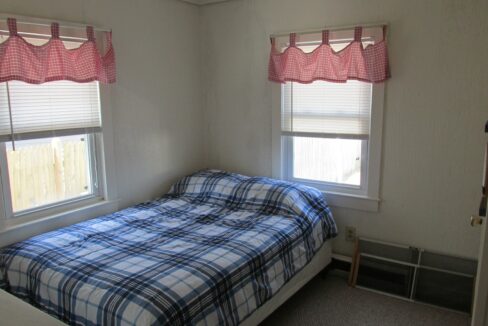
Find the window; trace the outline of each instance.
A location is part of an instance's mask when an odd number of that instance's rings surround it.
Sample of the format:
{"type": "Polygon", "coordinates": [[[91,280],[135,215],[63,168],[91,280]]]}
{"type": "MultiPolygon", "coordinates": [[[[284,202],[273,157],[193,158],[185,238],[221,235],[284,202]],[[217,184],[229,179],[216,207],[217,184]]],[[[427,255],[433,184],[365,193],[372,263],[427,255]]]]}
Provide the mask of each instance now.
{"type": "MultiPolygon", "coordinates": [[[[104,178],[102,147],[102,126],[100,96],[100,87],[98,82],[78,83],[67,81],[53,81],[37,85],[16,81],[0,83],[0,163],[4,213],[6,217],[23,216],[33,213],[42,213],[65,207],[81,206],[92,200],[103,198],[105,193],[102,187],[104,178]]],[[[46,35],[38,34],[36,38],[23,37],[30,43],[38,45],[44,44],[50,37],[46,29],[46,35]]],[[[77,48],[84,39],[78,37],[78,41],[64,41],[66,48],[77,48]]],[[[8,36],[0,35],[0,41],[8,36]]]]}
{"type": "MultiPolygon", "coordinates": [[[[274,124],[274,129],[280,128],[278,132],[273,132],[278,141],[274,141],[274,148],[279,143],[279,154],[275,151],[274,155],[280,155],[279,164],[274,164],[274,170],[278,166],[279,172],[273,174],[288,180],[312,186],[330,194],[378,201],[381,139],[382,128],[383,84],[376,85],[350,79],[347,83],[335,83],[323,81],[316,81],[310,84],[302,84],[294,82],[288,82],[282,85],[277,85],[280,94],[274,97],[281,109],[275,108],[275,112],[279,112],[279,119],[274,124]]],[[[320,44],[321,35],[310,34],[296,45],[306,52],[310,52],[320,44]]],[[[332,33],[330,43],[335,51],[339,51],[352,41],[342,33],[332,33]]],[[[375,43],[375,36],[371,34],[362,39],[364,46],[375,43]]],[[[284,48],[288,45],[285,37],[281,44],[284,48]]],[[[341,206],[360,208],[354,205],[340,205],[341,206]]]]}
{"type": "Polygon", "coordinates": [[[97,166],[98,146],[101,128],[99,90],[97,82],[81,84],[68,81],[58,81],[37,85],[14,81],[0,84],[0,150],[0,157],[7,173],[1,173],[4,196],[11,209],[10,215],[20,214],[54,205],[98,196],[100,192],[98,178],[99,170],[97,166]]]}
{"type": "Polygon", "coordinates": [[[371,109],[372,88],[371,84],[357,81],[349,81],[345,83],[336,83],[317,81],[311,84],[301,84],[293,82],[289,82],[282,86],[282,132],[285,155],[284,156],[285,177],[290,180],[308,183],[325,190],[345,191],[349,193],[362,194],[367,182],[368,146],[371,109]]]}

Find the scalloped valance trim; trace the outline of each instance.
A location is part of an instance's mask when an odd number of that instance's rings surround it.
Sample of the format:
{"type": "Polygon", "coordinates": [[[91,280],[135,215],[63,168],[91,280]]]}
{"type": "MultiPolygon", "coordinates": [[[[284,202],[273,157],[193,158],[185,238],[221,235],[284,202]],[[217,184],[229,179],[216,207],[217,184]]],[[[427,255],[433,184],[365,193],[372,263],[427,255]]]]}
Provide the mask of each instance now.
{"type": "Polygon", "coordinates": [[[87,40],[76,49],[67,49],[59,36],[59,23],[51,23],[51,37],[48,42],[42,45],[34,45],[28,42],[18,34],[16,20],[9,17],[7,21],[9,32],[9,38],[0,44],[0,82],[4,82],[16,80],[34,84],[40,84],[51,81],[66,80],[81,83],[96,81],[107,84],[116,82],[115,54],[112,42],[111,32],[107,32],[107,49],[103,56],[97,48],[93,26],[86,26],[87,40]]]}
{"type": "Polygon", "coordinates": [[[281,53],[276,48],[275,39],[271,37],[271,48],[268,71],[268,79],[273,82],[284,83],[290,81],[301,83],[311,83],[317,80],[342,83],[348,80],[357,80],[374,83],[385,82],[390,76],[388,53],[385,38],[386,26],[383,26],[383,38],[380,42],[364,47],[361,41],[362,33],[362,27],[356,27],[354,33],[354,40],[343,49],[337,52],[333,50],[329,43],[329,30],[322,31],[322,43],[309,54],[296,46],[296,33],[291,33],[289,37],[289,46],[281,53]]]}

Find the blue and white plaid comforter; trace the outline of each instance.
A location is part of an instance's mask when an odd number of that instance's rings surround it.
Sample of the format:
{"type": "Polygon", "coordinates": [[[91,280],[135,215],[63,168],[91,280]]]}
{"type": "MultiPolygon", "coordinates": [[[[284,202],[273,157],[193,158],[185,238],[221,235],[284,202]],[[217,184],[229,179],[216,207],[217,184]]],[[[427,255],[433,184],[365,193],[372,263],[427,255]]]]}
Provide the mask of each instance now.
{"type": "Polygon", "coordinates": [[[77,325],[182,325],[186,324],[221,325],[237,325],[274,295],[288,280],[308,263],[326,239],[336,235],[336,228],[329,209],[320,192],[315,189],[262,177],[250,177],[213,170],[196,173],[177,182],[165,197],[35,237],[0,250],[0,286],[70,324],[77,325]]]}

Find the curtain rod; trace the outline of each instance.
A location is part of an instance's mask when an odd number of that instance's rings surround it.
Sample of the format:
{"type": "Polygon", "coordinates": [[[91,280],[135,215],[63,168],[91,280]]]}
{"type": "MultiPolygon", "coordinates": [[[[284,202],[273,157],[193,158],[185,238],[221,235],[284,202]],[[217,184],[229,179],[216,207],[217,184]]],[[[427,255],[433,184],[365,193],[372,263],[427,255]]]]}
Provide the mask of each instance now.
{"type": "MultiPolygon", "coordinates": [[[[91,26],[90,24],[86,24],[71,22],[63,21],[52,19],[48,19],[25,16],[4,13],[0,13],[0,21],[6,22],[8,18],[15,18],[19,24],[23,24],[37,26],[41,26],[50,27],[52,22],[56,22],[63,28],[84,28],[87,26],[91,26]]],[[[95,31],[106,32],[110,32],[111,29],[103,27],[98,26],[93,26],[95,31]]]]}
{"type": "Polygon", "coordinates": [[[318,33],[324,30],[335,31],[345,30],[349,30],[353,29],[358,26],[365,28],[370,28],[377,27],[388,26],[388,22],[381,22],[377,23],[359,24],[350,25],[336,26],[319,28],[302,30],[294,31],[289,31],[274,33],[269,36],[272,38],[287,36],[292,33],[295,33],[301,35],[318,33]]]}

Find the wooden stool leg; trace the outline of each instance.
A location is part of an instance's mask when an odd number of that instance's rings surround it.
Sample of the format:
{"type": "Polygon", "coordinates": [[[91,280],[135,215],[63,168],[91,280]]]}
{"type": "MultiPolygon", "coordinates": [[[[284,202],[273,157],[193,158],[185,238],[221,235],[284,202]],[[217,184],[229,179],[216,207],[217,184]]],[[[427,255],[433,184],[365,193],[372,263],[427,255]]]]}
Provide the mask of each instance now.
{"type": "Polygon", "coordinates": [[[352,258],[351,269],[350,271],[348,285],[355,288],[356,284],[360,258],[359,253],[359,243],[358,239],[356,239],[354,253],[352,258]]]}

